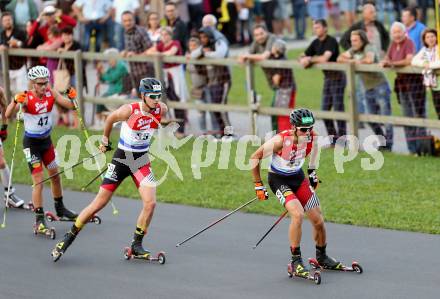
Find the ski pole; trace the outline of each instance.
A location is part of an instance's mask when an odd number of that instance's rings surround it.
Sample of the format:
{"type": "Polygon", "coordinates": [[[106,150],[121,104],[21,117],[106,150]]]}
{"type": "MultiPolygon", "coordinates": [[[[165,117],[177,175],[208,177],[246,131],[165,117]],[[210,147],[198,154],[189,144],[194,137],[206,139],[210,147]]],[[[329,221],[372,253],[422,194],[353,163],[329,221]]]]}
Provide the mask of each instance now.
{"type": "Polygon", "coordinates": [[[177,244],[176,247],[178,247],[197,236],[213,226],[225,219],[231,215],[255,201],[258,198],[253,198],[253,199],[243,204],[234,210],[230,212],[224,216],[217,220],[212,223],[196,233],[189,237],[183,241],[177,244]]]}
{"type": "Polygon", "coordinates": [[[32,187],[34,187],[43,183],[49,180],[54,177],[63,173],[68,170],[72,169],[82,164],[88,160],[92,159],[98,155],[103,153],[101,152],[99,152],[86,158],[78,162],[73,165],[58,172],[35,184],[32,185],[32,187]]]}
{"type": "Polygon", "coordinates": [[[270,228],[262,237],[256,244],[253,248],[253,249],[257,249],[256,248],[265,238],[275,227],[285,216],[288,212],[287,209],[277,220],[270,228]]]}
{"type": "Polygon", "coordinates": [[[3,221],[1,225],[0,224],[1,229],[6,227],[6,218],[8,207],[8,201],[10,193],[12,183],[12,179],[14,167],[14,162],[17,144],[18,138],[18,134],[20,127],[20,119],[22,112],[22,105],[21,102],[19,105],[19,109],[17,119],[15,134],[14,140],[14,144],[13,148],[11,165],[10,174],[9,176],[7,196],[5,207],[3,215],[3,221]]]}
{"type": "MultiPolygon", "coordinates": [[[[76,100],[72,100],[72,102],[74,105],[76,112],[77,110],[78,119],[80,123],[81,128],[86,139],[86,142],[89,142],[89,135],[84,123],[81,113],[80,108],[76,100]]],[[[103,181],[104,178],[103,173],[106,171],[102,171],[102,168],[98,160],[96,158],[95,160],[98,167],[98,171],[100,172],[100,176],[103,181]]],[[[110,199],[110,203],[112,207],[112,211],[113,215],[117,215],[119,212],[112,200],[113,199],[110,199]]]]}
{"type": "Polygon", "coordinates": [[[88,187],[97,179],[106,171],[108,167],[105,167],[100,173],[91,180],[88,184],[81,188],[81,191],[85,191],[87,188],[88,187]]]}

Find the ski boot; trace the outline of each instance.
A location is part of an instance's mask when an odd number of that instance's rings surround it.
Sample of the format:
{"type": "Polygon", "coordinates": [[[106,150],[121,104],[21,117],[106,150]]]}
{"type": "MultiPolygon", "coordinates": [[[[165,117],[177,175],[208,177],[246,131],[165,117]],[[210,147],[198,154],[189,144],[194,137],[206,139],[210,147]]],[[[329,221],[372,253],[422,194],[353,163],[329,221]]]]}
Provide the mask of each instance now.
{"type": "Polygon", "coordinates": [[[65,207],[62,201],[55,201],[55,209],[57,217],[61,220],[59,221],[75,221],[78,216],[79,215],[65,207]]]}
{"type": "Polygon", "coordinates": [[[35,235],[41,234],[47,236],[49,236],[52,240],[55,239],[56,235],[55,228],[51,227],[50,228],[46,226],[45,220],[44,218],[44,214],[36,214],[36,221],[33,227],[33,231],[35,235]]]}
{"type": "Polygon", "coordinates": [[[63,239],[61,242],[57,243],[54,249],[52,250],[51,255],[53,259],[53,262],[57,262],[65,252],[75,239],[77,237],[70,231],[65,234],[63,239]]]}
{"type": "Polygon", "coordinates": [[[318,286],[321,282],[321,276],[319,271],[315,271],[312,276],[309,268],[308,268],[303,264],[302,257],[299,255],[292,255],[291,263],[288,264],[287,272],[288,272],[289,277],[294,277],[292,276],[314,281],[318,286]]]}
{"type": "Polygon", "coordinates": [[[150,251],[146,250],[142,247],[142,240],[141,236],[135,236],[135,238],[133,239],[131,247],[125,247],[124,250],[124,257],[126,260],[135,259],[140,259],[150,261],[156,261],[160,263],[161,264],[165,264],[165,253],[163,252],[159,252],[156,257],[152,257],[150,251]]]}
{"type": "Polygon", "coordinates": [[[325,245],[322,249],[317,248],[316,251],[316,259],[309,259],[309,263],[313,268],[317,269],[321,268],[322,269],[334,270],[339,271],[351,272],[355,272],[359,274],[361,274],[363,271],[362,267],[356,262],[353,262],[351,267],[349,267],[345,265],[331,257],[330,257],[326,254],[325,245]]]}
{"type": "Polygon", "coordinates": [[[24,205],[24,201],[15,194],[15,188],[11,188],[11,190],[9,193],[6,187],[5,189],[4,198],[5,202],[9,207],[18,208],[25,208],[24,205]]]}

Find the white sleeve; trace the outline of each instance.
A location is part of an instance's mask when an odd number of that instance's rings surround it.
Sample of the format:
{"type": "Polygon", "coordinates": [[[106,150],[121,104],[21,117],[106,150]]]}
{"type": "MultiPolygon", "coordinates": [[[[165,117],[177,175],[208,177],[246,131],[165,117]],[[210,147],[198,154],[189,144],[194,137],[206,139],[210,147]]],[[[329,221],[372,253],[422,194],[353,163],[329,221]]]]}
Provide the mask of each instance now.
{"type": "Polygon", "coordinates": [[[215,45],[215,51],[211,52],[206,52],[205,55],[206,57],[213,58],[225,58],[228,52],[228,47],[224,41],[220,39],[220,40],[217,41],[215,45]]]}

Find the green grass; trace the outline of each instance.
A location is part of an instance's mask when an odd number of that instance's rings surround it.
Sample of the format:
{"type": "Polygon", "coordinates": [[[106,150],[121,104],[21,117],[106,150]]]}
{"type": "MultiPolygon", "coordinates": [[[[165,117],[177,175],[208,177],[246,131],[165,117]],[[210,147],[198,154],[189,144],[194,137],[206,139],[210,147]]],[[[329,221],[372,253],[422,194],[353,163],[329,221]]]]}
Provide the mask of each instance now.
{"type": "MultiPolygon", "coordinates": [[[[367,154],[363,153],[344,165],[345,173],[338,174],[334,165],[334,151],[330,149],[322,150],[318,174],[323,182],[317,192],[321,201],[326,220],[332,222],[440,234],[440,202],[438,198],[438,175],[439,163],[438,158],[418,158],[388,153],[384,153],[385,163],[379,171],[366,171],[361,168],[361,158],[369,158],[367,154]]],[[[191,140],[179,149],[172,151],[178,162],[183,175],[182,182],[171,170],[164,183],[158,187],[158,201],[164,202],[230,210],[254,197],[252,178],[249,171],[238,170],[235,165],[236,142],[232,145],[231,156],[228,169],[218,169],[220,143],[217,147],[215,162],[209,167],[201,169],[201,179],[195,179],[191,167],[191,154],[194,142],[191,140]]],[[[80,166],[74,170],[74,180],[63,179],[63,184],[66,189],[78,190],[96,175],[97,171],[89,171],[80,166]]],[[[17,153],[14,171],[14,182],[31,184],[29,172],[21,148],[21,141],[17,153]]],[[[246,210],[250,212],[279,215],[282,209],[274,195],[270,195],[270,200],[253,204],[246,210]]],[[[117,195],[135,198],[139,198],[131,179],[127,179],[117,191],[117,195]]],[[[81,132],[56,128],[52,137],[55,142],[63,135],[74,134],[83,140],[81,132]]],[[[152,164],[156,178],[161,178],[167,166],[163,161],[155,160],[152,164]]],[[[12,135],[5,145],[6,158],[10,162],[12,149],[12,135]]],[[[99,184],[95,182],[88,190],[92,192],[97,192],[99,184]]],[[[82,144],[80,155],[83,158],[89,155],[82,144]]],[[[247,158],[254,148],[249,146],[247,150],[247,158]]],[[[106,158],[109,163],[112,153],[108,153],[106,158]]],[[[13,135],[14,126],[10,125],[10,134],[13,135]]],[[[264,169],[264,180],[267,184],[266,173],[264,169]]]]}

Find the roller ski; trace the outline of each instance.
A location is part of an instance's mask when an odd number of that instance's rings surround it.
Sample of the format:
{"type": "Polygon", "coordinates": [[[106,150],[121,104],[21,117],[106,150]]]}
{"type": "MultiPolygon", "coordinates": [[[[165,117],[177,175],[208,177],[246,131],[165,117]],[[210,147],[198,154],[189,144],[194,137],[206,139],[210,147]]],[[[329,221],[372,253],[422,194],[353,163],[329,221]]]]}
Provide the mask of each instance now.
{"type": "Polygon", "coordinates": [[[33,210],[33,205],[31,201],[27,204],[25,204],[23,200],[15,194],[14,189],[13,187],[12,190],[9,194],[6,187],[5,189],[4,197],[5,205],[9,208],[21,209],[26,210],[33,210]]]}
{"type": "Polygon", "coordinates": [[[321,269],[338,271],[349,272],[355,272],[359,274],[363,273],[363,269],[360,264],[355,261],[353,261],[351,267],[345,265],[341,263],[334,260],[333,258],[327,257],[330,261],[324,261],[318,262],[318,260],[314,258],[310,258],[309,261],[310,266],[315,269],[321,269]]]}
{"type": "Polygon", "coordinates": [[[63,239],[61,242],[57,243],[54,249],[52,250],[51,255],[53,259],[53,262],[57,262],[65,252],[67,249],[72,243],[76,237],[70,230],[69,232],[65,234],[63,239]]]}
{"type": "Polygon", "coordinates": [[[56,233],[55,228],[51,227],[50,228],[46,226],[43,215],[39,216],[38,214],[37,219],[33,227],[33,231],[35,235],[42,234],[40,235],[44,235],[50,237],[52,240],[56,238],[56,233]]]}
{"type": "Polygon", "coordinates": [[[134,251],[132,247],[125,247],[124,250],[124,257],[126,260],[135,259],[140,259],[149,261],[154,262],[159,262],[159,264],[165,264],[166,260],[165,256],[165,252],[162,251],[157,254],[156,257],[153,257],[150,252],[145,250],[141,251],[134,251]]]}
{"type": "Polygon", "coordinates": [[[316,284],[319,285],[321,282],[321,274],[319,270],[316,271],[312,274],[308,268],[303,265],[303,262],[301,256],[292,256],[291,264],[290,262],[287,266],[287,269],[288,275],[291,279],[293,276],[297,277],[312,281],[316,284]]]}
{"type": "Polygon", "coordinates": [[[328,256],[326,253],[326,244],[322,247],[316,247],[316,259],[310,258],[309,263],[313,269],[323,269],[339,271],[350,272],[355,272],[361,274],[363,271],[362,267],[356,262],[353,262],[351,267],[345,266],[341,262],[337,261],[333,258],[328,256]]]}
{"type": "Polygon", "coordinates": [[[140,259],[154,262],[158,262],[161,264],[165,264],[166,259],[165,257],[165,253],[163,252],[159,252],[156,257],[153,257],[150,252],[150,251],[144,249],[142,245],[142,240],[145,233],[145,232],[141,230],[137,230],[134,235],[131,247],[125,247],[124,250],[124,257],[126,260],[135,259],[140,259]]]}
{"type": "MultiPolygon", "coordinates": [[[[73,219],[73,217],[68,217],[64,215],[59,216],[49,211],[48,210],[45,214],[46,220],[50,222],[58,221],[73,222],[76,220],[76,215],[73,219]]],[[[88,221],[94,223],[97,225],[101,224],[102,222],[101,218],[97,215],[95,215],[88,221]]]]}

